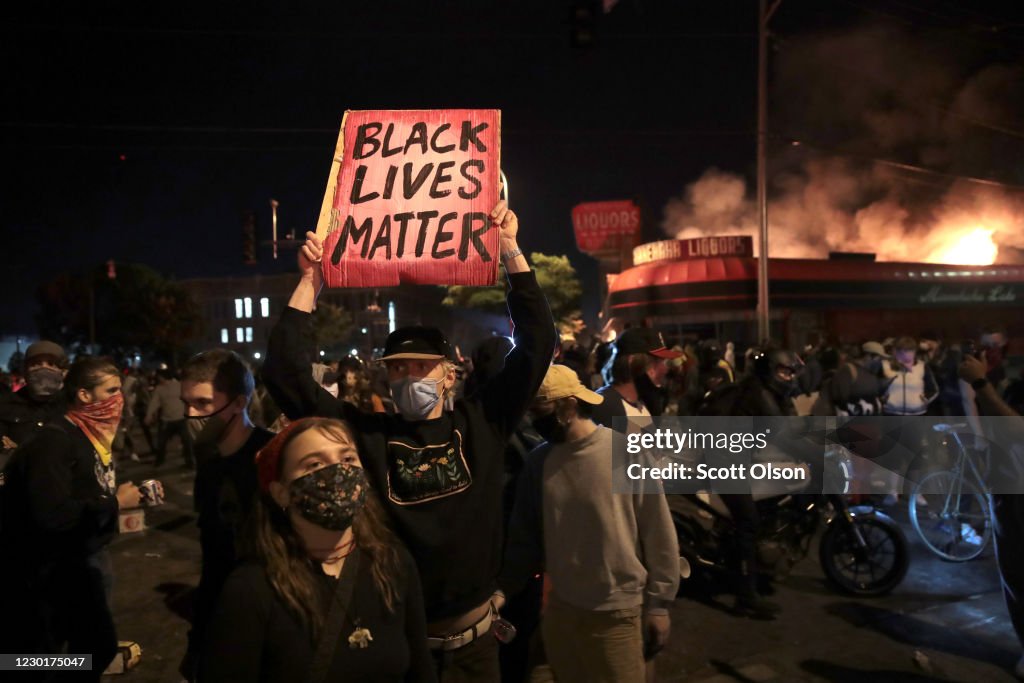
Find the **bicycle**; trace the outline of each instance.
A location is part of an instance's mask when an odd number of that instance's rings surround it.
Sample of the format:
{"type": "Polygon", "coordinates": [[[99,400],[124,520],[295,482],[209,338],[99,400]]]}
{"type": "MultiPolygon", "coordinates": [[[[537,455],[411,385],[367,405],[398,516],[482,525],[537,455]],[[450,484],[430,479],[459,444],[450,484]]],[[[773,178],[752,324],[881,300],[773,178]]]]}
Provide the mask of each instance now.
{"type": "Polygon", "coordinates": [[[962,562],[977,558],[990,543],[993,535],[991,496],[982,474],[956,431],[968,426],[964,423],[932,425],[935,432],[951,436],[957,447],[958,452],[952,469],[933,472],[925,476],[915,487],[909,502],[909,516],[913,527],[930,551],[945,560],[962,562]]]}

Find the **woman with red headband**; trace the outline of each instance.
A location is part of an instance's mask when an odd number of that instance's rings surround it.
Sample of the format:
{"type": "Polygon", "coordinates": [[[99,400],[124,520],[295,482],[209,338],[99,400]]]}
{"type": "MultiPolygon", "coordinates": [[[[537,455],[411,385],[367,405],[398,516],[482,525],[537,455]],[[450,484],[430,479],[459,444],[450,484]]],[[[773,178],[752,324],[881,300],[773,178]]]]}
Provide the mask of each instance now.
{"type": "Polygon", "coordinates": [[[353,436],[342,421],[311,417],[291,423],[256,455],[261,495],[252,516],[251,562],[242,565],[232,574],[224,588],[210,628],[199,680],[217,683],[231,682],[430,681],[436,680],[427,643],[420,581],[410,555],[386,525],[384,513],[360,466],[353,436]]]}

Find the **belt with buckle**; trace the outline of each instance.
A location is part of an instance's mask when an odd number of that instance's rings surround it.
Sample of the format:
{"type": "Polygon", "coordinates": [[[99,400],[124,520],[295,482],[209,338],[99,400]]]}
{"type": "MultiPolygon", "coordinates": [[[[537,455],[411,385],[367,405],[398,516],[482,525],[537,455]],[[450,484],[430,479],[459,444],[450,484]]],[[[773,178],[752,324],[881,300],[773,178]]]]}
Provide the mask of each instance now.
{"type": "Polygon", "coordinates": [[[493,608],[489,608],[482,619],[463,631],[442,637],[427,637],[429,650],[449,651],[459,649],[489,632],[493,617],[493,608]]]}

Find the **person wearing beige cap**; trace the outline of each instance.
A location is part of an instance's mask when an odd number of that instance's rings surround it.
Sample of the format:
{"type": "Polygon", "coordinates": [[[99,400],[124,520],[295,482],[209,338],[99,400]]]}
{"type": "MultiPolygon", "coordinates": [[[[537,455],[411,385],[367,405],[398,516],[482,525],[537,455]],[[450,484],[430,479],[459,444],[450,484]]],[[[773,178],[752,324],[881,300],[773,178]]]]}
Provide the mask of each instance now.
{"type": "Polygon", "coordinates": [[[44,424],[63,415],[67,406],[62,390],[63,381],[68,369],[68,359],[62,347],[51,341],[42,340],[31,344],[25,352],[23,369],[26,379],[26,385],[18,391],[0,396],[0,452],[9,452],[41,429],[44,424]]]}
{"type": "Polygon", "coordinates": [[[664,494],[617,494],[612,492],[612,431],[590,419],[594,408],[606,399],[583,386],[571,368],[554,364],[548,370],[533,405],[534,425],[549,441],[530,454],[524,466],[509,527],[505,563],[498,582],[505,594],[516,595],[534,573],[545,570],[552,586],[540,625],[545,651],[555,677],[559,681],[590,681],[641,682],[645,680],[645,648],[650,654],[666,644],[671,624],[668,609],[675,597],[679,584],[678,544],[664,494]]]}

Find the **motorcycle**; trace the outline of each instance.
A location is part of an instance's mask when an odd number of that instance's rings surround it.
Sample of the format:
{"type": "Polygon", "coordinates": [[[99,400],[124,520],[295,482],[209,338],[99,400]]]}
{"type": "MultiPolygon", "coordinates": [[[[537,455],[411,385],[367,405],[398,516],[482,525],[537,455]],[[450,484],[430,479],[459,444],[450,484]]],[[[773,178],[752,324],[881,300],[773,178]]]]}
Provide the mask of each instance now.
{"type": "MultiPolygon", "coordinates": [[[[892,591],[903,579],[910,565],[906,537],[893,518],[870,506],[850,506],[842,493],[795,493],[755,498],[760,520],[757,542],[758,572],[774,580],[783,580],[795,565],[808,555],[813,537],[825,525],[819,544],[819,561],[829,583],[839,591],[858,596],[880,596],[892,591]]],[[[667,494],[679,544],[681,571],[684,575],[701,570],[726,575],[735,571],[735,561],[730,556],[733,526],[728,510],[716,494],[667,494]]],[[[825,453],[822,466],[826,486],[817,485],[816,489],[825,491],[848,490],[851,472],[848,454],[840,448],[825,453]]]]}

